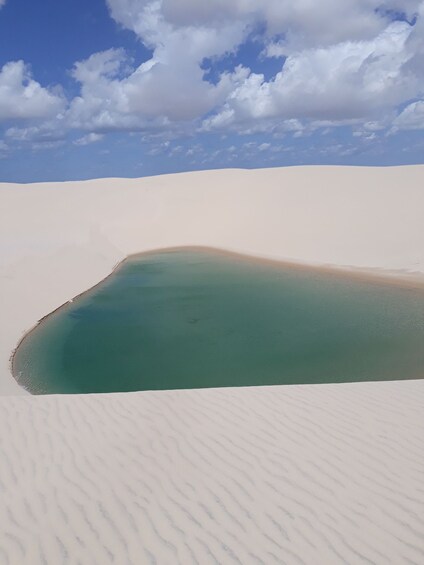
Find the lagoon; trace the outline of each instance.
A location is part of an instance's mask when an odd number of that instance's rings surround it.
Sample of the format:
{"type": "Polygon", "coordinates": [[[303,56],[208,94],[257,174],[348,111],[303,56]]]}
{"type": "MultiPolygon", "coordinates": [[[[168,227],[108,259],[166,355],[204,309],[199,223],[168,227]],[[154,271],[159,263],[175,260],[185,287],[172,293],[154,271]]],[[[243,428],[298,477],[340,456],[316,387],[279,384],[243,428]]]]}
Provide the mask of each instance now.
{"type": "Polygon", "coordinates": [[[114,392],[188,388],[338,382],[421,378],[424,372],[424,293],[422,289],[318,269],[252,259],[216,251],[200,249],[181,249],[149,253],[128,258],[104,281],[47,317],[22,341],[13,358],[13,373],[18,382],[33,394],[114,392]]]}

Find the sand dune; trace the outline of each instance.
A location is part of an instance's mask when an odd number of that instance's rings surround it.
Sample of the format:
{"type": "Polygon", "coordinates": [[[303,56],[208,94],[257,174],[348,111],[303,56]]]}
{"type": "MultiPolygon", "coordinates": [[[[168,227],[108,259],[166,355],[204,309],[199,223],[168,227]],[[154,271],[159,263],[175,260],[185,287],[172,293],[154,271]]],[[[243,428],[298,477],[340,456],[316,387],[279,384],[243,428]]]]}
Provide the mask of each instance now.
{"type": "Polygon", "coordinates": [[[0,564],[191,563],[362,563],[424,563],[424,490],[422,486],[424,455],[424,381],[118,394],[108,395],[31,397],[17,385],[10,373],[9,356],[19,340],[41,317],[101,280],[128,254],[169,246],[202,245],[282,260],[363,270],[423,281],[424,271],[424,225],[424,166],[379,169],[339,167],[307,167],[253,171],[232,170],[194,173],[134,180],[114,179],[69,183],[0,186],[0,394],[0,421],[1,462],[0,467],[0,564]]]}
{"type": "Polygon", "coordinates": [[[192,563],[291,564],[421,564],[424,560],[424,492],[422,483],[424,450],[424,387],[420,381],[382,383],[181,391],[82,396],[4,397],[0,399],[0,430],[2,446],[0,524],[0,563],[8,564],[114,563],[187,565],[192,563]]]}

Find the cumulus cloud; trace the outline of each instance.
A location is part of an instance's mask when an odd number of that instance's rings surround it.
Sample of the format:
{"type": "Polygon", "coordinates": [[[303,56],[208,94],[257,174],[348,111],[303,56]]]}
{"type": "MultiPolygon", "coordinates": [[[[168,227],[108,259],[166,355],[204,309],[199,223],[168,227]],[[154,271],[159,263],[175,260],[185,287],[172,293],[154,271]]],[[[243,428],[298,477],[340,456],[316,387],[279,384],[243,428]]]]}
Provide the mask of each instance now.
{"type": "MultiPolygon", "coordinates": [[[[132,61],[123,49],[107,49],[75,63],[71,75],[79,86],[79,95],[66,102],[60,91],[43,87],[32,77],[27,66],[22,61],[7,63],[0,72],[0,119],[25,119],[39,122],[10,127],[6,136],[14,141],[53,142],[61,139],[66,131],[79,130],[81,137],[74,143],[81,145],[95,141],[109,131],[180,132],[235,130],[241,133],[264,132],[288,132],[297,137],[315,128],[351,124],[359,131],[366,130],[364,123],[377,123],[389,128],[398,107],[408,101],[424,99],[424,2],[420,0],[296,0],[207,0],[105,0],[111,16],[118,25],[133,32],[152,54],[146,61],[132,61]],[[238,63],[237,52],[248,38],[259,43],[263,58],[277,58],[278,71],[270,78],[238,63]],[[215,69],[214,80],[207,72],[215,69]]],[[[421,127],[421,105],[417,102],[407,107],[396,120],[396,128],[421,127]]]]}
{"type": "Polygon", "coordinates": [[[0,71],[0,120],[24,119],[37,118],[46,118],[58,113],[63,107],[64,101],[60,92],[51,90],[44,88],[32,78],[29,68],[22,60],[6,63],[0,71]]]}
{"type": "Polygon", "coordinates": [[[391,10],[404,11],[407,17],[412,17],[417,11],[421,0],[392,1],[388,0],[322,0],[318,3],[307,0],[237,0],[209,0],[203,3],[196,0],[107,0],[112,17],[125,27],[134,31],[146,41],[151,36],[152,20],[148,17],[152,12],[161,14],[162,18],[175,29],[188,28],[218,29],[230,22],[239,22],[246,27],[259,23],[265,25],[268,36],[284,34],[288,43],[304,46],[319,46],[349,40],[369,39],[379,33],[387,25],[391,10]]]}
{"type": "Polygon", "coordinates": [[[163,128],[170,127],[171,123],[187,122],[198,118],[223,103],[228,95],[246,74],[237,69],[232,73],[223,73],[216,85],[203,80],[204,71],[200,67],[199,62],[183,61],[174,64],[172,57],[170,62],[165,62],[160,53],[148,61],[132,69],[124,51],[120,49],[111,49],[107,51],[93,54],[88,60],[76,62],[72,75],[81,84],[81,94],[72,101],[67,116],[67,120],[71,127],[95,131],[128,130],[139,130],[149,127],[163,128]]]}
{"type": "Polygon", "coordinates": [[[282,70],[268,83],[261,74],[250,73],[246,78],[230,95],[221,111],[204,122],[204,129],[218,129],[223,126],[227,127],[234,123],[273,118],[288,119],[293,118],[338,121],[352,119],[362,119],[379,112],[385,107],[391,107],[414,94],[417,82],[401,71],[412,55],[404,48],[413,28],[405,22],[393,22],[374,39],[355,42],[345,42],[323,48],[302,50],[289,56],[282,70]]]}
{"type": "Polygon", "coordinates": [[[152,50],[152,58],[130,70],[125,53],[119,49],[113,49],[92,55],[89,59],[77,63],[73,72],[73,77],[81,83],[81,95],[73,101],[70,113],[73,123],[80,124],[89,119],[88,129],[129,128],[141,128],[148,123],[164,127],[171,122],[189,121],[198,118],[222,103],[233,88],[238,74],[224,73],[216,85],[204,80],[204,71],[200,66],[205,57],[217,57],[234,50],[243,41],[246,23],[232,20],[226,22],[221,26],[176,26],[165,18],[161,2],[136,2],[132,0],[108,2],[111,14],[118,23],[135,32],[145,45],[152,50]]]}
{"type": "Polygon", "coordinates": [[[407,47],[412,56],[407,66],[407,70],[419,78],[419,94],[424,98],[424,2],[423,0],[417,12],[417,18],[414,27],[414,33],[410,36],[407,47]]]}
{"type": "Polygon", "coordinates": [[[128,115],[163,116],[169,121],[196,119],[208,114],[203,123],[202,130],[223,129],[237,125],[246,131],[263,129],[266,120],[272,129],[278,119],[282,128],[286,120],[301,119],[339,123],[372,117],[416,94],[419,82],[418,67],[422,68],[422,57],[418,57],[422,39],[419,29],[424,20],[424,3],[419,0],[398,1],[394,0],[325,0],[319,3],[302,0],[294,3],[290,0],[209,0],[208,4],[193,0],[107,0],[111,16],[122,26],[133,31],[153,52],[152,59],[140,67],[122,84],[120,100],[126,100],[128,115]],[[219,85],[211,85],[206,81],[200,65],[207,58],[213,60],[237,49],[257,26],[263,26],[264,57],[287,57],[281,70],[271,81],[240,66],[222,75],[219,85]],[[401,14],[401,21],[393,22],[394,14],[401,14]]]}

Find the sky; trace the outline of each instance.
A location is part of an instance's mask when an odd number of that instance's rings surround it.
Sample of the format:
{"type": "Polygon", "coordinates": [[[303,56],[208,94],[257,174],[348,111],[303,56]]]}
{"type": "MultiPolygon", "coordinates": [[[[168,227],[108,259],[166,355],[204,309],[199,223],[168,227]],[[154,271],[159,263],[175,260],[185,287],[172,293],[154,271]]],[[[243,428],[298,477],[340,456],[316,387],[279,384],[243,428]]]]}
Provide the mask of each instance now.
{"type": "Polygon", "coordinates": [[[253,168],[310,164],[389,165],[424,163],[424,0],[183,0],[0,0],[0,182],[62,181],[103,177],[136,177],[191,170],[233,167],[253,168]]]}

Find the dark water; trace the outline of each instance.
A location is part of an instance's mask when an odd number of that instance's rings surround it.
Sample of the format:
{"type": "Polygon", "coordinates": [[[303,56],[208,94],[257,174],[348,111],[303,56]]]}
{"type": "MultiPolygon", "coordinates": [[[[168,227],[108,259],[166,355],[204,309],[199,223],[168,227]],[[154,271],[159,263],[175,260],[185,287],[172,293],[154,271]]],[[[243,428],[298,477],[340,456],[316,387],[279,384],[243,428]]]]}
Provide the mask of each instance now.
{"type": "Polygon", "coordinates": [[[375,283],[317,271],[279,266],[206,251],[181,250],[157,253],[128,260],[107,280],[46,319],[23,341],[14,358],[14,373],[19,382],[33,393],[78,393],[209,387],[402,379],[422,377],[424,372],[424,291],[375,283]]]}

